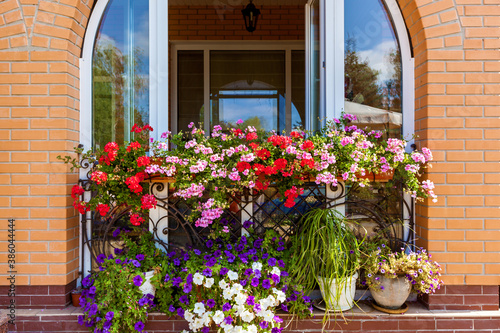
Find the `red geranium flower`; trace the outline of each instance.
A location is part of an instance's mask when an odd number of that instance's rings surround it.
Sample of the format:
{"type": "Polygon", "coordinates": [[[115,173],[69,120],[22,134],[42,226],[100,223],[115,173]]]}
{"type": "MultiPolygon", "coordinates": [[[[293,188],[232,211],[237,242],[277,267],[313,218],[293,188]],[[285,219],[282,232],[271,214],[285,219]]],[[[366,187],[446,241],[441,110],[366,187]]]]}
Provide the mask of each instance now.
{"type": "Polygon", "coordinates": [[[256,140],[258,137],[257,133],[253,132],[249,132],[251,133],[247,133],[246,138],[247,142],[248,141],[256,140]]]}
{"type": "Polygon", "coordinates": [[[81,186],[77,185],[75,185],[72,187],[71,196],[74,200],[75,199],[81,195],[84,194],[84,190],[81,186]]]}
{"type": "Polygon", "coordinates": [[[141,148],[141,144],[139,142],[135,141],[130,143],[126,150],[128,151],[126,152],[130,152],[132,149],[136,150],[140,148],[141,148]]]}
{"type": "Polygon", "coordinates": [[[314,169],[315,163],[314,165],[314,160],[310,159],[306,160],[308,159],[303,159],[301,162],[301,166],[303,167],[307,166],[312,169],[313,167],[314,169]]]}
{"type": "Polygon", "coordinates": [[[307,150],[310,151],[314,149],[314,145],[312,141],[308,140],[307,140],[299,147],[303,150],[307,150]]]}
{"type": "Polygon", "coordinates": [[[96,209],[100,214],[101,216],[105,216],[108,212],[110,209],[110,207],[106,204],[99,204],[96,208],[96,209]]]}
{"type": "Polygon", "coordinates": [[[137,226],[141,225],[142,222],[144,222],[144,218],[139,215],[140,214],[135,213],[131,215],[130,220],[131,224],[135,225],[133,226],[137,226]]]}
{"type": "Polygon", "coordinates": [[[247,162],[246,162],[241,161],[237,163],[237,168],[239,172],[242,172],[248,169],[251,169],[251,165],[247,162]]]}
{"type": "Polygon", "coordinates": [[[150,164],[150,160],[148,156],[141,156],[137,158],[137,161],[138,167],[147,166],[150,164]]]}
{"type": "Polygon", "coordinates": [[[264,149],[260,149],[255,152],[257,156],[263,160],[266,160],[269,156],[270,158],[270,153],[267,149],[263,148],[264,149]]]}
{"type": "Polygon", "coordinates": [[[144,209],[152,209],[156,207],[157,203],[156,199],[155,199],[154,195],[146,194],[148,195],[144,195],[141,199],[141,204],[142,204],[141,208],[144,209]]]}
{"type": "Polygon", "coordinates": [[[140,133],[142,132],[142,128],[140,127],[136,124],[134,124],[131,130],[131,132],[136,133],[140,133]]]}
{"type": "Polygon", "coordinates": [[[274,166],[279,170],[284,170],[287,165],[287,160],[282,158],[279,158],[281,159],[277,159],[274,163],[274,166]]]}

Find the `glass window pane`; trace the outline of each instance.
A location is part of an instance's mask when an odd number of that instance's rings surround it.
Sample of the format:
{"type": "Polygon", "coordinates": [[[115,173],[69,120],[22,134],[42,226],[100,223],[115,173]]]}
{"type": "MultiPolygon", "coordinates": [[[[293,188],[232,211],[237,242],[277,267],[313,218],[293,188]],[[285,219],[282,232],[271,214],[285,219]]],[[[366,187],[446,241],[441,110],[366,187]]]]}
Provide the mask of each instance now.
{"type": "Polygon", "coordinates": [[[189,123],[193,122],[197,125],[204,120],[204,88],[203,51],[178,51],[178,76],[177,80],[178,94],[178,131],[187,131],[189,123]]]}
{"type": "Polygon", "coordinates": [[[401,75],[402,69],[399,44],[389,14],[381,0],[354,0],[345,2],[345,112],[357,115],[360,126],[368,126],[373,129],[387,129],[390,136],[400,137],[402,128],[401,91],[401,75]]]}
{"type": "Polygon", "coordinates": [[[291,120],[292,118],[291,128],[293,129],[300,128],[305,129],[305,52],[302,50],[295,50],[291,52],[292,71],[291,75],[292,85],[291,99],[292,101],[291,120]]]}
{"type": "Polygon", "coordinates": [[[311,4],[310,11],[310,24],[309,47],[310,53],[309,75],[310,85],[309,89],[310,93],[309,110],[310,111],[309,118],[311,125],[310,130],[315,131],[319,129],[320,105],[320,1],[316,0],[311,4]]]}
{"type": "Polygon", "coordinates": [[[285,51],[210,51],[210,100],[211,104],[210,125],[234,126],[239,118],[244,121],[243,126],[253,125],[258,129],[282,131],[286,128],[285,101],[285,51]]]}
{"type": "Polygon", "coordinates": [[[97,35],[93,55],[93,120],[93,146],[102,147],[111,140],[120,143],[130,140],[130,129],[134,123],[141,125],[149,123],[149,1],[139,0],[111,0],[102,19],[97,35]]]}

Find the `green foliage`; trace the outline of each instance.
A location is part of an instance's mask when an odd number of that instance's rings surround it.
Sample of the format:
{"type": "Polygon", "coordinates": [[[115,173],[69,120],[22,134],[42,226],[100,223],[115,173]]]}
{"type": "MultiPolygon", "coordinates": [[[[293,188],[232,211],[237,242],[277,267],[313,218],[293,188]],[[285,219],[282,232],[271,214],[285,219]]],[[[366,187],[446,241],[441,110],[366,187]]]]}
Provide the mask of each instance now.
{"type": "MultiPolygon", "coordinates": [[[[293,240],[291,277],[307,290],[313,290],[319,282],[319,278],[324,279],[326,286],[335,280],[337,287],[333,296],[326,287],[324,298],[338,300],[341,291],[345,289],[347,283],[350,283],[350,278],[360,269],[360,246],[364,240],[358,240],[352,229],[346,224],[343,216],[337,211],[333,209],[321,209],[317,208],[304,215],[299,233],[293,240]]],[[[325,302],[328,309],[330,304],[325,302]]]]}

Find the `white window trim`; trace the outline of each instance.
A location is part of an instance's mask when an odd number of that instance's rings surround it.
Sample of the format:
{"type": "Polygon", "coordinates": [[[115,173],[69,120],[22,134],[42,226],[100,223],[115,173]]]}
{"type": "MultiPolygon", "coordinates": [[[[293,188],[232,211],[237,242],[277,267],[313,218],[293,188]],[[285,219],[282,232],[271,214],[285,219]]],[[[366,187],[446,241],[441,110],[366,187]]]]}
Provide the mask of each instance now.
{"type": "MultiPolygon", "coordinates": [[[[178,111],[177,66],[178,66],[177,55],[179,50],[184,50],[203,51],[204,57],[204,103],[207,111],[209,111],[210,99],[210,51],[220,50],[237,51],[247,50],[250,51],[285,51],[285,96],[286,110],[291,110],[291,80],[292,67],[291,64],[291,52],[294,50],[304,50],[304,41],[185,41],[171,41],[171,61],[171,101],[171,129],[173,133],[177,133],[178,129],[177,118],[178,120],[178,111]]],[[[205,112],[204,115],[204,131],[210,133],[210,112],[205,112]]],[[[287,123],[286,131],[291,132],[291,121],[287,123]]],[[[291,112],[287,112],[286,115],[291,117],[291,112]]]]}
{"type": "MultiPolygon", "coordinates": [[[[155,130],[150,136],[156,140],[160,139],[161,134],[169,129],[168,94],[168,59],[168,44],[165,40],[165,36],[168,36],[168,0],[149,0],[149,20],[150,24],[149,35],[149,96],[150,102],[149,123],[155,130]]],[[[80,73],[80,142],[86,150],[91,148],[92,143],[92,67],[93,53],[98,30],[109,0],[98,0],[93,10],[88,23],[82,49],[82,56],[79,61],[80,73]]],[[[85,247],[79,249],[80,259],[85,250],[85,262],[80,262],[80,271],[85,273],[85,269],[90,268],[91,263],[89,249],[85,247]]],[[[80,224],[80,244],[82,244],[82,233],[85,232],[90,240],[91,233],[90,226],[84,231],[80,224]]],[[[83,179],[87,177],[86,170],[81,170],[79,176],[83,179]]]]}

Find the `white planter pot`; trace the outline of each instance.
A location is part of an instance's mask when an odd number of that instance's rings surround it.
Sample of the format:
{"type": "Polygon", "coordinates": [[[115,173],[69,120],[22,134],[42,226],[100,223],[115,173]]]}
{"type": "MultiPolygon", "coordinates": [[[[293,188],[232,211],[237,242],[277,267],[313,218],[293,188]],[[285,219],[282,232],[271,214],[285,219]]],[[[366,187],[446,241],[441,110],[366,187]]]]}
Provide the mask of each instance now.
{"type": "Polygon", "coordinates": [[[155,288],[151,283],[151,281],[150,281],[154,274],[154,270],[152,270],[145,273],[145,279],[143,283],[139,288],[143,294],[143,295],[150,294],[155,295],[155,288]]]}
{"type": "Polygon", "coordinates": [[[381,286],[383,286],[383,289],[379,288],[369,288],[372,296],[378,305],[385,308],[390,309],[399,309],[404,304],[408,297],[411,291],[411,284],[408,279],[404,276],[393,278],[387,278],[381,275],[377,275],[380,279],[381,286]]]}
{"type": "Polygon", "coordinates": [[[358,273],[356,273],[351,277],[346,280],[348,281],[342,281],[338,284],[344,287],[339,292],[337,291],[339,287],[336,280],[337,279],[333,279],[329,285],[325,286],[325,282],[322,277],[318,277],[318,280],[323,299],[329,306],[329,310],[334,311],[345,311],[351,309],[354,305],[354,299],[356,288],[356,281],[358,277],[358,273]],[[325,295],[325,290],[329,290],[329,300],[325,295]]]}

